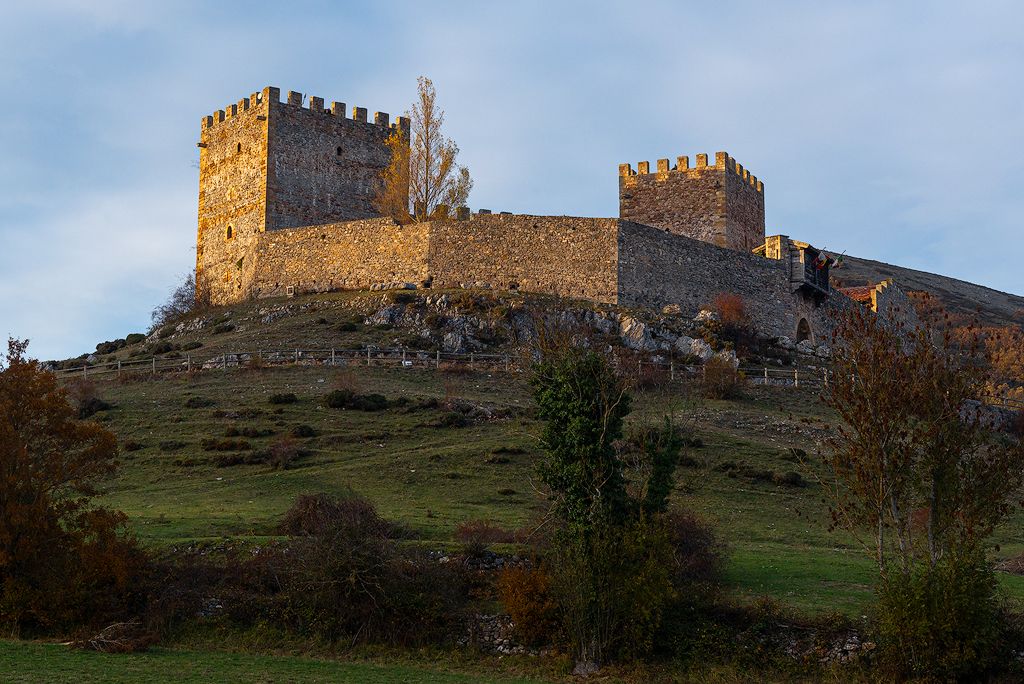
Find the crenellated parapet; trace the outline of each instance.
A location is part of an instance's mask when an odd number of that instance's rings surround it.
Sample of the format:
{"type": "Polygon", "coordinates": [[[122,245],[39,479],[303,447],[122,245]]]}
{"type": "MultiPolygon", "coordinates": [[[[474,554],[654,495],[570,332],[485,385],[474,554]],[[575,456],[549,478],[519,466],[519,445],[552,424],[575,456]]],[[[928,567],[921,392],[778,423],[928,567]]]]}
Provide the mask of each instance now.
{"type": "MultiPolygon", "coordinates": [[[[297,91],[288,91],[286,97],[282,101],[280,88],[268,86],[262,90],[203,117],[201,123],[202,130],[211,129],[218,124],[250,111],[257,112],[257,116],[266,116],[267,110],[273,107],[286,107],[304,111],[314,116],[322,116],[333,117],[338,120],[346,120],[346,106],[344,102],[333,101],[328,108],[323,97],[307,95],[297,91]]],[[[372,120],[368,119],[368,110],[362,107],[352,106],[350,121],[357,122],[390,130],[399,130],[408,137],[410,129],[410,121],[408,117],[400,116],[392,123],[388,112],[374,112],[372,120]]]]}
{"type": "Polygon", "coordinates": [[[692,167],[690,156],[677,156],[674,165],[668,158],[658,159],[653,168],[649,161],[640,161],[635,172],[631,164],[619,164],[620,218],[651,226],[732,249],[749,251],[764,242],[764,185],[725,151],[715,152],[713,162],[706,153],[696,154],[692,167]]]}
{"type": "Polygon", "coordinates": [[[691,168],[689,156],[677,156],[674,166],[668,158],[658,159],[652,173],[650,161],[642,161],[637,163],[637,170],[634,171],[631,164],[625,163],[619,165],[619,176],[625,179],[634,179],[638,176],[654,176],[655,180],[669,180],[670,174],[681,173],[691,174],[711,171],[725,173],[738,178],[744,183],[760,194],[764,191],[763,183],[759,180],[732,157],[722,150],[714,154],[714,164],[709,164],[709,155],[705,153],[695,155],[695,164],[691,168]]]}

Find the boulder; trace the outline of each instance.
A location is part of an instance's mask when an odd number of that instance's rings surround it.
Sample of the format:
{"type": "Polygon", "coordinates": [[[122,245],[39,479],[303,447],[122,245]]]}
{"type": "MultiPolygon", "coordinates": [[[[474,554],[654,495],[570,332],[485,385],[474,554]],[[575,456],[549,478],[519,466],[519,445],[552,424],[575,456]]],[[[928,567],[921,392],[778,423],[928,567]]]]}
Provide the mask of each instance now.
{"type": "Polygon", "coordinates": [[[636,351],[652,351],[657,350],[658,346],[651,337],[650,331],[645,323],[629,316],[622,316],[620,320],[620,336],[625,346],[636,351]]]}
{"type": "Polygon", "coordinates": [[[690,354],[694,340],[686,335],[683,335],[675,340],[674,345],[678,351],[684,354],[690,354]]]}
{"type": "Polygon", "coordinates": [[[454,353],[461,352],[465,350],[466,341],[464,336],[457,332],[447,332],[442,339],[442,347],[445,352],[454,353]]]}
{"type": "Polygon", "coordinates": [[[668,315],[681,315],[681,307],[677,304],[669,304],[662,309],[662,313],[668,315]]]}
{"type": "Polygon", "coordinates": [[[711,358],[716,354],[708,343],[701,339],[694,339],[691,344],[690,353],[699,358],[704,362],[711,358]]]}
{"type": "Polygon", "coordinates": [[[693,320],[699,322],[718,321],[719,317],[717,313],[711,310],[707,309],[701,309],[698,313],[693,320]]]}
{"type": "Polygon", "coordinates": [[[796,351],[803,354],[812,355],[815,353],[815,348],[813,344],[810,340],[803,340],[796,345],[796,351]]]}
{"type": "Polygon", "coordinates": [[[796,346],[790,338],[785,336],[782,336],[777,338],[775,345],[785,350],[790,351],[794,350],[796,346]]]}

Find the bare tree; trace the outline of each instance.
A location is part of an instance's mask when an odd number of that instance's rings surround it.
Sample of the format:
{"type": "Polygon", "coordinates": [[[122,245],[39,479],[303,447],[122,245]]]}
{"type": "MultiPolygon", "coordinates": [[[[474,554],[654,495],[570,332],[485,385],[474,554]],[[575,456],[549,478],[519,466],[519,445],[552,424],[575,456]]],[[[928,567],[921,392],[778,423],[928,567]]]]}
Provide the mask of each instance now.
{"type": "Polygon", "coordinates": [[[194,270],[188,274],[184,275],[180,283],[170,295],[167,301],[155,307],[151,313],[152,325],[153,329],[178,321],[190,314],[201,310],[209,306],[208,297],[197,293],[196,286],[196,275],[194,270]]]}
{"type": "Polygon", "coordinates": [[[400,129],[396,129],[387,142],[391,155],[391,162],[382,174],[382,182],[375,201],[376,210],[401,222],[418,222],[447,217],[448,210],[465,204],[473,184],[468,169],[456,164],[459,147],[442,132],[445,112],[437,106],[435,89],[431,80],[422,76],[418,80],[418,96],[411,113],[410,141],[400,129]]]}

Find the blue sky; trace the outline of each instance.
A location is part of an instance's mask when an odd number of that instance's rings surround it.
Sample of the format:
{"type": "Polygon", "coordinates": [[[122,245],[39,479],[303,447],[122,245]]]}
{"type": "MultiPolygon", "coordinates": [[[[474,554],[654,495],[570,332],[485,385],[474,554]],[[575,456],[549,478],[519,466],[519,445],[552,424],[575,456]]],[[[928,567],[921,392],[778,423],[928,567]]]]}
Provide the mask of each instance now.
{"type": "Polygon", "coordinates": [[[97,342],[147,328],[149,312],[193,265],[198,180],[196,143],[201,117],[269,84],[396,115],[410,106],[418,74],[434,79],[448,127],[476,181],[470,206],[527,213],[615,216],[618,163],[725,150],[765,182],[768,227],[823,247],[950,275],[1024,295],[1019,255],[1024,249],[1024,75],[1024,8],[1013,2],[514,2],[280,2],[77,0],[2,3],[0,16],[0,333],[30,338],[32,355],[56,359],[90,351],[97,342]]]}

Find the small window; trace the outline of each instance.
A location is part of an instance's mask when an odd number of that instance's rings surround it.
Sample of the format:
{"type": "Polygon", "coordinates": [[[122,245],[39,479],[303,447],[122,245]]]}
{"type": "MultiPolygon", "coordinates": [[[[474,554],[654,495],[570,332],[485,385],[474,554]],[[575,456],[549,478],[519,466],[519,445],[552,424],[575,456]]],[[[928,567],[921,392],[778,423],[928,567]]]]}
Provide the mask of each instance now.
{"type": "Polygon", "coordinates": [[[336,154],[337,156],[341,156],[342,154],[342,148],[343,147],[339,146],[336,149],[336,154]]]}
{"type": "Polygon", "coordinates": [[[237,142],[236,150],[239,154],[242,150],[242,146],[240,142],[238,144],[237,142]]]}
{"type": "Polygon", "coordinates": [[[233,226],[229,225],[226,230],[226,239],[230,239],[229,240],[233,238],[233,226]]]}

